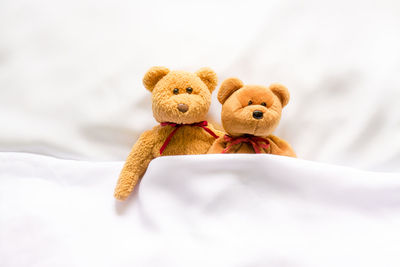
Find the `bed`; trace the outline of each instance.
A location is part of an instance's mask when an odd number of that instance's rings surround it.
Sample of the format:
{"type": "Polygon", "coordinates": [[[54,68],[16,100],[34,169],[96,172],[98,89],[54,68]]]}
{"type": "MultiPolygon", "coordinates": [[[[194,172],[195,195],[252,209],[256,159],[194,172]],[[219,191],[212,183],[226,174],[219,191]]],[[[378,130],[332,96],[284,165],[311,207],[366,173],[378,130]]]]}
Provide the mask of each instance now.
{"type": "Polygon", "coordinates": [[[115,201],[112,196],[115,180],[122,166],[120,162],[92,162],[57,159],[51,157],[20,153],[1,153],[0,192],[0,266],[133,266],[238,266],[353,266],[395,266],[399,263],[400,189],[399,174],[369,172],[292,158],[269,155],[210,155],[162,157],[152,161],[146,174],[134,194],[125,202],[115,201]]]}
{"type": "MultiPolygon", "coordinates": [[[[356,0],[327,2],[307,0],[297,4],[292,1],[148,1],[50,1],[20,2],[8,0],[0,2],[0,51],[0,266],[239,266],[308,266],[400,266],[400,107],[399,50],[400,4],[396,1],[365,2],[356,0]],[[155,65],[192,71],[208,65],[218,74],[220,82],[235,75],[246,84],[282,83],[290,90],[291,100],[283,112],[281,122],[275,134],[291,143],[299,159],[267,155],[207,155],[162,157],[152,161],[139,186],[128,200],[120,203],[113,198],[113,192],[122,164],[139,135],[156,124],[152,116],[150,95],[140,82],[147,69],[155,65]]],[[[221,107],[214,92],[209,117],[211,123],[218,125],[221,107]]]]}

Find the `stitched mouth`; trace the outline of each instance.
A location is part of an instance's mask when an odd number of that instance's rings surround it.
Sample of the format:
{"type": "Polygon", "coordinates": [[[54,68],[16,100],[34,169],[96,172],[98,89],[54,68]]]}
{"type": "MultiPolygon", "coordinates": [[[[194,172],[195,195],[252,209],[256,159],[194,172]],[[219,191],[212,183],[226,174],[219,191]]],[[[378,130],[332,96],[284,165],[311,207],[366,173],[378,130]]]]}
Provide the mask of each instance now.
{"type": "Polygon", "coordinates": [[[253,133],[251,134],[256,135],[256,133],[259,127],[259,121],[256,121],[256,122],[253,133]]]}

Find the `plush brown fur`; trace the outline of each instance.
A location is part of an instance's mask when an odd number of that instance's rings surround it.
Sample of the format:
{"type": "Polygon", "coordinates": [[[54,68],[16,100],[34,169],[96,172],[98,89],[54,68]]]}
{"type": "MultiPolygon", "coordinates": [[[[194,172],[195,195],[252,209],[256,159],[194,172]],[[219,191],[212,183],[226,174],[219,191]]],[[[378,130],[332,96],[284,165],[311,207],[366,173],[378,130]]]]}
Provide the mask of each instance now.
{"type": "MultiPolygon", "coordinates": [[[[171,71],[164,67],[152,67],[145,75],[143,79],[143,84],[152,94],[152,106],[154,118],[159,122],[172,122],[178,124],[191,124],[206,120],[206,116],[211,102],[211,94],[217,84],[217,76],[210,68],[203,68],[195,73],[180,71],[171,71]],[[183,112],[177,108],[181,108],[182,104],[186,105],[187,111],[183,112]],[[174,93],[174,89],[178,89],[179,93],[174,93]],[[191,87],[191,91],[186,90],[191,87]]],[[[160,149],[169,135],[175,128],[171,126],[162,126],[158,125],[151,130],[144,132],[133,147],[121,172],[115,191],[114,195],[117,199],[122,200],[126,199],[145,172],[151,160],[160,156],[160,149]]],[[[203,128],[195,126],[182,126],[176,132],[161,156],[168,155],[205,154],[216,139],[206,132],[203,128]]],[[[207,125],[213,132],[220,136],[222,133],[214,129],[211,125],[207,125]]]]}
{"type": "MultiPolygon", "coordinates": [[[[281,112],[283,108],[288,102],[290,97],[287,89],[283,85],[273,84],[268,87],[256,85],[243,85],[242,81],[236,78],[231,78],[224,81],[218,93],[218,99],[222,105],[222,109],[221,118],[223,126],[228,135],[235,137],[250,135],[264,138],[268,140],[270,144],[268,148],[261,148],[261,153],[267,153],[295,157],[297,156],[289,144],[285,141],[271,134],[278,125],[281,117],[281,112]],[[256,119],[253,115],[255,111],[262,112],[262,118],[256,119]]],[[[239,143],[231,147],[228,153],[256,153],[250,143],[239,143]]],[[[213,144],[208,153],[221,153],[229,144],[224,137],[220,137],[213,144]]]]}

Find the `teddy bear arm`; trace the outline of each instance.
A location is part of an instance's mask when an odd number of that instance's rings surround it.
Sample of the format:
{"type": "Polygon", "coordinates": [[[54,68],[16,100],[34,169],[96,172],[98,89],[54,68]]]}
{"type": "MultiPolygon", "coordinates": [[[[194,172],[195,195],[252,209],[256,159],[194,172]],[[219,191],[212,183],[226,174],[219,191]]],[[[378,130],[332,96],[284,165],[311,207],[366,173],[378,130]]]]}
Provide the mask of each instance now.
{"type": "Polygon", "coordinates": [[[125,200],[129,195],[145,172],[151,160],[154,158],[152,154],[152,150],[154,146],[155,139],[154,135],[152,131],[146,131],[140,136],[138,140],[133,147],[126,161],[120,174],[114,194],[115,198],[121,200],[125,200]]]}
{"type": "Polygon", "coordinates": [[[226,142],[224,140],[223,136],[220,137],[213,142],[215,143],[213,143],[208,151],[208,154],[217,154],[222,153],[226,146],[226,142]]]}
{"type": "Polygon", "coordinates": [[[267,139],[269,140],[270,144],[270,153],[272,154],[286,156],[293,157],[297,157],[294,151],[288,142],[276,136],[273,135],[269,135],[267,139]]]}

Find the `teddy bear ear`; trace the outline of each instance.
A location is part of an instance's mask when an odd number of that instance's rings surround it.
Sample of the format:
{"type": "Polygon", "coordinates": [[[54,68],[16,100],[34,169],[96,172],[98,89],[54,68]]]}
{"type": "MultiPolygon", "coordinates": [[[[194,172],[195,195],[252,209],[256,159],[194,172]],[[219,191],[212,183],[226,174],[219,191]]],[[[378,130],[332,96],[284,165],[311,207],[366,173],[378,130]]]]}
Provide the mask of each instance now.
{"type": "Polygon", "coordinates": [[[282,108],[288,104],[290,97],[290,95],[288,89],[284,86],[280,84],[271,84],[269,88],[275,95],[277,95],[281,102],[282,106],[282,108]]]}
{"type": "Polygon", "coordinates": [[[243,82],[240,79],[236,78],[227,78],[222,84],[219,90],[217,98],[221,104],[225,104],[224,103],[229,97],[233,93],[244,86],[243,82]]]}
{"type": "Polygon", "coordinates": [[[196,73],[196,75],[204,82],[211,92],[215,89],[218,83],[218,79],[216,74],[212,69],[206,67],[199,69],[196,73]]]}
{"type": "Polygon", "coordinates": [[[146,72],[146,73],[143,78],[143,84],[147,90],[149,90],[151,93],[155,86],[158,82],[160,80],[171,71],[169,69],[165,67],[156,66],[151,68],[146,72]]]}

